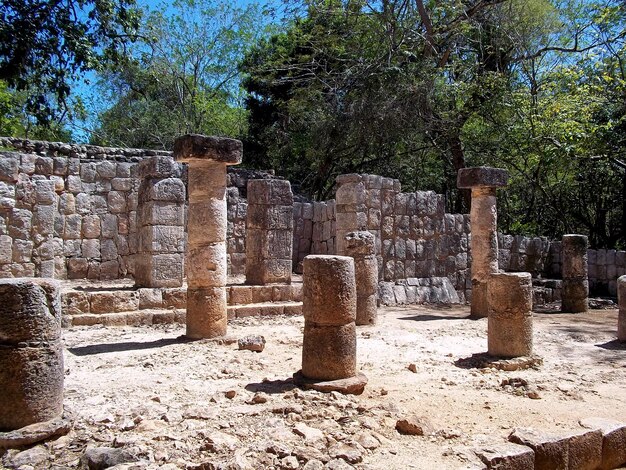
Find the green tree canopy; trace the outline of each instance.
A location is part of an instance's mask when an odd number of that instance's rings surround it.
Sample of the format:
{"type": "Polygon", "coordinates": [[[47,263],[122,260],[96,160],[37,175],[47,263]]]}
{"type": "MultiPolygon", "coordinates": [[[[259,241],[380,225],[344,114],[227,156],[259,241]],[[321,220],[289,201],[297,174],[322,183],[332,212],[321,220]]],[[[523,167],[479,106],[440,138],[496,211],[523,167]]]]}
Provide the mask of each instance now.
{"type": "Polygon", "coordinates": [[[9,87],[25,94],[25,111],[43,126],[71,111],[70,95],[72,81],[88,71],[99,69],[108,63],[118,63],[123,57],[127,44],[134,39],[139,20],[134,0],[3,0],[0,4],[0,77],[9,87]]]}

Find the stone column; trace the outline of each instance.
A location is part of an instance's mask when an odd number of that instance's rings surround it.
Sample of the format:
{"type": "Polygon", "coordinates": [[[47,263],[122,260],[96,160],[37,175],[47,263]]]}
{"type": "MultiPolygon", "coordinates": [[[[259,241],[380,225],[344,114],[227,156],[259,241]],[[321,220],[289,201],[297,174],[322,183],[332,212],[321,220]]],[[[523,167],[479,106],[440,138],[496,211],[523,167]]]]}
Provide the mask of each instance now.
{"type": "Polygon", "coordinates": [[[503,169],[482,167],[459,169],[457,180],[457,186],[461,189],[471,188],[471,210],[470,214],[471,234],[471,271],[472,279],[471,318],[482,318],[488,316],[487,289],[487,282],[490,274],[498,272],[497,218],[496,199],[496,188],[506,186],[508,179],[508,172],[503,169]]]}
{"type": "Polygon", "coordinates": [[[367,220],[366,189],[362,180],[362,176],[357,174],[346,174],[344,175],[339,175],[336,180],[337,185],[336,196],[336,253],[339,255],[346,255],[345,246],[345,236],[350,232],[367,230],[367,220]]]}
{"type": "Polygon", "coordinates": [[[247,193],[248,206],[246,220],[246,283],[256,285],[263,285],[271,283],[290,283],[292,271],[293,221],[293,196],[289,181],[272,179],[248,180],[247,193]]]}
{"type": "Polygon", "coordinates": [[[562,301],[561,312],[574,313],[585,312],[588,308],[588,296],[589,292],[588,273],[588,260],[587,256],[588,240],[586,236],[574,234],[563,235],[562,242],[562,291],[561,295],[562,301]]]}
{"type": "Polygon", "coordinates": [[[32,424],[49,420],[61,415],[63,411],[63,384],[64,374],[61,335],[61,305],[59,285],[56,281],[28,278],[17,278],[0,280],[0,365],[0,430],[13,430],[32,424]]]}
{"type": "Polygon", "coordinates": [[[496,273],[490,275],[487,284],[488,318],[488,353],[493,356],[500,357],[509,357],[528,356],[532,354],[533,340],[532,335],[533,331],[532,322],[532,281],[530,273],[496,273]]]}
{"type": "Polygon", "coordinates": [[[303,291],[303,313],[305,321],[301,373],[295,375],[296,383],[310,385],[315,389],[327,391],[334,390],[346,393],[362,393],[366,380],[362,374],[357,374],[356,355],[356,292],[354,263],[352,258],[342,256],[310,255],[304,258],[303,291]]]}
{"type": "Polygon", "coordinates": [[[617,335],[619,341],[626,342],[626,276],[622,276],[618,278],[618,302],[619,306],[618,323],[618,331],[617,335]]]}
{"type": "Polygon", "coordinates": [[[371,233],[363,231],[351,232],[346,235],[344,246],[346,255],[354,258],[357,300],[356,305],[356,325],[368,325],[375,324],[377,319],[378,270],[378,264],[375,252],[375,237],[371,233]]]}
{"type": "Polygon", "coordinates": [[[137,222],[139,237],[139,248],[135,260],[135,286],[157,288],[182,286],[184,274],[184,219],[185,187],[183,182],[179,177],[180,169],[171,157],[157,156],[143,159],[137,167],[138,175],[141,179],[138,195],[137,222]]]}
{"type": "Polygon", "coordinates": [[[174,143],[174,157],[177,161],[188,162],[188,193],[189,197],[188,218],[188,239],[186,255],[187,275],[187,336],[194,339],[220,337],[226,334],[227,326],[227,310],[226,287],[227,277],[226,236],[227,232],[226,169],[228,165],[240,164],[242,156],[242,143],[238,140],[192,134],[179,137],[174,143]]]}

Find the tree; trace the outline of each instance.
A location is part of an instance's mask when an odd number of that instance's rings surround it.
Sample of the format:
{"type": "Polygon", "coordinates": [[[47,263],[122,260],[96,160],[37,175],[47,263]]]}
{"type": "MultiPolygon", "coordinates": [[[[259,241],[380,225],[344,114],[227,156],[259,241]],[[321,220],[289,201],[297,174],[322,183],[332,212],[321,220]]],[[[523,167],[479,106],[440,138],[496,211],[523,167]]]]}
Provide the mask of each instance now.
{"type": "Polygon", "coordinates": [[[144,147],[171,148],[175,137],[183,133],[192,132],[240,137],[245,133],[247,122],[243,108],[237,65],[245,50],[263,34],[264,29],[258,27],[263,18],[263,13],[257,5],[252,4],[245,8],[237,8],[226,2],[207,0],[177,0],[168,11],[165,6],[146,15],[141,30],[142,40],[132,48],[133,61],[122,67],[112,69],[103,74],[102,83],[114,104],[99,115],[99,128],[94,131],[91,141],[111,145],[124,145],[144,147]]]}
{"type": "Polygon", "coordinates": [[[72,80],[90,70],[97,70],[110,63],[118,63],[123,59],[125,48],[135,37],[139,19],[134,0],[4,0],[0,5],[0,80],[4,80],[9,87],[25,94],[25,111],[35,119],[39,125],[46,126],[54,120],[60,121],[71,109],[70,97],[72,80]]]}

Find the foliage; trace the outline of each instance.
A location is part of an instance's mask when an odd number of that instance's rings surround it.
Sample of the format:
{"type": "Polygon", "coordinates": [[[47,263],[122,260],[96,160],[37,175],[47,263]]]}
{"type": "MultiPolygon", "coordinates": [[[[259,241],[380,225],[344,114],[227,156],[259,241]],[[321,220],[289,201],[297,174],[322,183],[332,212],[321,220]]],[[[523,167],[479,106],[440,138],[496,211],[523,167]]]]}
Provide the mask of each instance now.
{"type": "Polygon", "coordinates": [[[90,70],[97,70],[109,63],[118,63],[123,58],[125,46],[133,39],[138,22],[138,15],[134,8],[134,0],[3,0],[0,4],[0,80],[4,80],[10,88],[25,94],[24,110],[35,119],[39,126],[55,128],[54,121],[60,122],[73,108],[69,99],[72,80],[90,70]]]}
{"type": "Polygon", "coordinates": [[[171,148],[175,137],[183,133],[192,132],[238,137],[245,133],[247,120],[239,87],[237,65],[244,51],[263,32],[254,26],[261,16],[259,6],[251,5],[242,9],[233,7],[230,3],[210,0],[177,0],[168,11],[167,4],[148,14],[142,28],[143,40],[135,45],[132,51],[134,60],[105,74],[102,83],[115,104],[100,115],[98,128],[92,136],[92,142],[139,147],[171,148]]]}

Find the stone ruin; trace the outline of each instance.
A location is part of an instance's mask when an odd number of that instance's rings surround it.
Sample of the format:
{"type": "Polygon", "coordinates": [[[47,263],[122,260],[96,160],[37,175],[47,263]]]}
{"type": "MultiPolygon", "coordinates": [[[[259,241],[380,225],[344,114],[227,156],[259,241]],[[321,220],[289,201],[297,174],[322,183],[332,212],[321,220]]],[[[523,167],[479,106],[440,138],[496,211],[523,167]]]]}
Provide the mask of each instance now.
{"type": "MultiPolygon", "coordinates": [[[[245,283],[228,287],[228,273],[238,272],[228,263],[230,226],[227,166],[241,163],[241,141],[188,134],[176,140],[174,158],[188,164],[186,173],[167,155],[149,156],[137,164],[135,182],[115,182],[117,188],[136,188],[135,201],[100,182],[92,187],[97,193],[81,213],[76,213],[76,198],[70,187],[84,189],[68,168],[81,168],[82,162],[59,162],[53,157],[37,157],[32,175],[20,175],[19,170],[33,159],[13,156],[1,160],[4,252],[3,275],[26,274],[75,278],[78,268],[87,278],[112,279],[133,271],[136,289],[184,289],[188,339],[218,338],[226,335],[229,300],[252,301],[252,288],[270,286],[273,299],[299,300],[291,286],[293,265],[303,264],[302,309],[304,324],[301,370],[294,375],[294,381],[303,388],[361,394],[368,380],[358,371],[356,360],[356,326],[376,323],[377,297],[394,296],[396,303],[471,301],[472,317],[488,316],[488,354],[505,358],[529,356],[533,353],[532,322],[532,280],[530,272],[499,273],[495,188],[506,185],[507,174],[501,169],[471,168],[459,173],[459,188],[472,188],[471,248],[468,244],[467,217],[443,213],[442,198],[432,193],[402,193],[396,181],[370,175],[344,175],[338,178],[337,200],[316,218],[314,202],[295,205],[289,182],[268,177],[247,181],[247,206],[239,213],[240,202],[235,203],[237,217],[245,218],[245,283]],[[335,248],[338,254],[306,255],[307,236],[314,238],[315,218],[322,228],[326,253],[335,248]],[[105,188],[106,199],[118,207],[134,208],[134,215],[91,211],[104,209],[98,189],[105,188]],[[34,174],[50,162],[62,175],[34,174]],[[302,223],[305,204],[314,209],[310,224],[302,223]],[[335,207],[335,232],[329,221],[329,207],[335,207]],[[126,260],[118,248],[127,246],[126,260]],[[467,270],[471,268],[471,288],[468,283],[467,270]],[[11,257],[5,253],[10,241],[11,257]],[[299,232],[297,227],[312,227],[299,232]]],[[[5,386],[0,403],[0,429],[13,430],[62,416],[63,368],[61,341],[61,298],[57,282],[46,280],[17,278],[1,280],[0,333],[0,375],[5,386]]],[[[579,312],[587,310],[588,285],[587,237],[567,234],[562,241],[563,311],[579,312]]],[[[542,438],[519,431],[510,440],[524,447],[506,449],[507,458],[517,466],[529,460],[528,447],[541,456],[542,438]]],[[[623,293],[626,275],[616,282],[620,299],[618,339],[624,341],[623,293]]],[[[599,459],[603,458],[604,440],[611,434],[590,423],[599,459]]],[[[99,174],[111,176],[111,187],[118,170],[107,164],[99,174]]],[[[98,301],[88,298],[90,309],[98,301]]]]}

